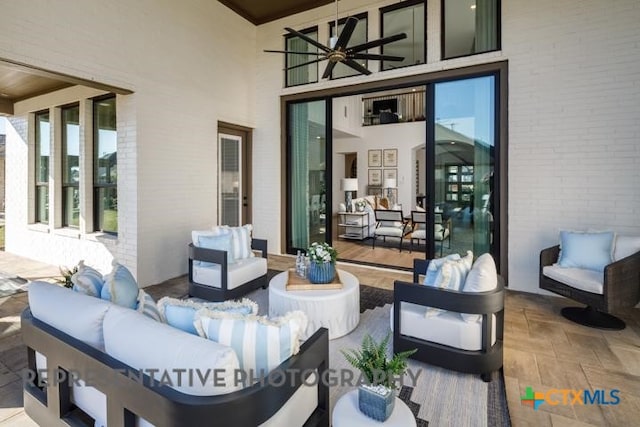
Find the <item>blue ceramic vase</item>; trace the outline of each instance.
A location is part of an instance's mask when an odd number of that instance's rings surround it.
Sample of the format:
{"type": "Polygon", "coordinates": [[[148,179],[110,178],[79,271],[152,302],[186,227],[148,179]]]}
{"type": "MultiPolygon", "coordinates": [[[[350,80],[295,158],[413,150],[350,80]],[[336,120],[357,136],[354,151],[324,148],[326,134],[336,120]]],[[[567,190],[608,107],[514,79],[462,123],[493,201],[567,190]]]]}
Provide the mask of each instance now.
{"type": "Polygon", "coordinates": [[[308,277],[309,281],[314,284],[322,284],[331,283],[334,279],[336,272],[335,267],[335,263],[329,262],[318,263],[311,261],[309,266],[308,277]]]}
{"type": "Polygon", "coordinates": [[[358,400],[359,410],[365,415],[375,420],[382,422],[386,421],[391,415],[393,411],[395,402],[395,395],[391,389],[386,388],[386,394],[382,395],[365,386],[360,385],[358,389],[358,400]]]}

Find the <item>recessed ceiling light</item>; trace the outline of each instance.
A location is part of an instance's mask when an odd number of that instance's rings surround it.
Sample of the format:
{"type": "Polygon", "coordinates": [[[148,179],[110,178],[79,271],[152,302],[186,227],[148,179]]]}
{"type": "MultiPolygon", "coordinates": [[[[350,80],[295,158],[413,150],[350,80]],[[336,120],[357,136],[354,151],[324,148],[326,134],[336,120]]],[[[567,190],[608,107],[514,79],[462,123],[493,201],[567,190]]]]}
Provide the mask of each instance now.
{"type": "Polygon", "coordinates": [[[476,5],[474,4],[470,6],[470,9],[475,10],[476,9],[476,5]]]}

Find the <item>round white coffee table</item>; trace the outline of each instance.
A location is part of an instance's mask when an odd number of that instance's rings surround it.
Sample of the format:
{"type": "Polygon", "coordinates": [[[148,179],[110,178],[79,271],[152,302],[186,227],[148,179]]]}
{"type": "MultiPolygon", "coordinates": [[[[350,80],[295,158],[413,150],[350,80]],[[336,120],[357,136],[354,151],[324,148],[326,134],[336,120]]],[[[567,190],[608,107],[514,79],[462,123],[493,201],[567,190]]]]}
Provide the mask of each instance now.
{"type": "Polygon", "coordinates": [[[411,411],[406,404],[397,397],[394,405],[394,409],[390,417],[384,422],[380,422],[366,416],[359,410],[358,403],[358,389],[349,392],[342,396],[336,403],[333,410],[332,421],[333,427],[364,427],[379,426],[416,427],[416,423],[415,418],[411,411]]]}
{"type": "Polygon", "coordinates": [[[358,324],[360,317],[359,290],[359,282],[356,276],[345,271],[337,270],[340,280],[343,285],[342,289],[326,290],[309,290],[287,291],[286,286],[289,272],[285,271],[272,278],[269,284],[269,316],[280,316],[295,310],[302,310],[308,316],[308,324],[305,332],[301,338],[305,339],[312,335],[319,327],[326,327],[329,331],[329,339],[338,338],[351,332],[358,324]]]}

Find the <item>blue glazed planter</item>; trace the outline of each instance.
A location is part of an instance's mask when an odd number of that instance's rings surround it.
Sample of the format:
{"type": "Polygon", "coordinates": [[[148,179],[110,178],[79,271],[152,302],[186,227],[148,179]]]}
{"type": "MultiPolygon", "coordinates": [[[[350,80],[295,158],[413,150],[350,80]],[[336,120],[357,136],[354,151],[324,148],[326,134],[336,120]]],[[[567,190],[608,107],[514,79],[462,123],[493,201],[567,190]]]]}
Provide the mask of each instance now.
{"type": "Polygon", "coordinates": [[[322,263],[316,263],[312,261],[309,267],[308,278],[311,283],[318,284],[323,284],[332,282],[334,278],[336,273],[335,268],[335,264],[330,262],[322,263]]]}
{"type": "Polygon", "coordinates": [[[358,389],[358,398],[359,410],[365,415],[375,420],[383,422],[387,420],[391,415],[393,411],[395,402],[395,395],[391,389],[386,389],[386,395],[382,395],[362,385],[358,389]]]}

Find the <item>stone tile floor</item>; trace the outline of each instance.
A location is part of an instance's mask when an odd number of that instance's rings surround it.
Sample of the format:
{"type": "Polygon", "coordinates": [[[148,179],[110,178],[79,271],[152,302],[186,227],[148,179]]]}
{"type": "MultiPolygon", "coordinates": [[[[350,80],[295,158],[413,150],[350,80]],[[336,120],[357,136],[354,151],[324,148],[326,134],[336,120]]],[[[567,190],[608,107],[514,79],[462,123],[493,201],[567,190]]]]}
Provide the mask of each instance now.
{"type": "MultiPolygon", "coordinates": [[[[508,292],[505,306],[504,369],[507,398],[512,424],[516,426],[636,426],[640,415],[640,309],[629,309],[620,315],[628,324],[626,330],[615,332],[595,330],[571,323],[559,315],[560,308],[573,303],[561,298],[513,292],[508,292]],[[539,393],[553,389],[620,389],[620,404],[615,406],[603,405],[541,405],[537,410],[521,405],[520,399],[528,386],[539,393]]],[[[0,426],[32,426],[36,425],[23,411],[20,371],[26,364],[26,351],[20,336],[20,314],[28,302],[26,292],[0,299],[0,426]]],[[[0,271],[15,274],[30,280],[49,279],[59,275],[58,268],[0,251],[0,271]]],[[[348,265],[339,266],[357,275],[362,283],[392,290],[394,279],[411,280],[407,273],[348,265]]],[[[187,293],[187,278],[183,276],[146,289],[156,298],[164,295],[181,296],[187,293]]],[[[293,265],[292,257],[270,256],[269,268],[284,269],[293,265]]]]}

